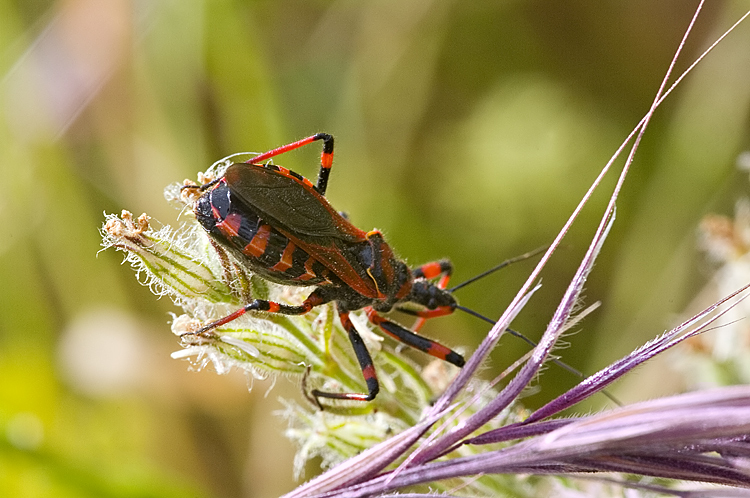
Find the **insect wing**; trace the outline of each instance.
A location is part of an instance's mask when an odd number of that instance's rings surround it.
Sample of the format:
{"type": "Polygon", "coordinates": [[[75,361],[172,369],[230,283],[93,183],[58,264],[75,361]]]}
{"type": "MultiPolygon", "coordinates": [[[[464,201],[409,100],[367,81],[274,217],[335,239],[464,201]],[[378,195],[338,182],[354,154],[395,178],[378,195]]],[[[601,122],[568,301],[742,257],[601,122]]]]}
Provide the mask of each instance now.
{"type": "Polygon", "coordinates": [[[252,164],[234,164],[226,170],[225,178],[233,194],[264,219],[278,227],[282,227],[293,233],[319,238],[334,238],[354,243],[366,241],[366,234],[352,225],[335,210],[322,195],[315,191],[311,184],[307,186],[303,177],[297,178],[291,174],[252,164]]]}
{"type": "Polygon", "coordinates": [[[379,296],[376,284],[359,265],[357,258],[347,259],[347,253],[358,246],[365,250],[370,250],[367,234],[354,226],[337,212],[324,197],[302,179],[287,173],[252,164],[233,164],[227,170],[224,176],[233,194],[263,219],[322,264],[353,289],[364,296],[375,298],[379,296]]]}

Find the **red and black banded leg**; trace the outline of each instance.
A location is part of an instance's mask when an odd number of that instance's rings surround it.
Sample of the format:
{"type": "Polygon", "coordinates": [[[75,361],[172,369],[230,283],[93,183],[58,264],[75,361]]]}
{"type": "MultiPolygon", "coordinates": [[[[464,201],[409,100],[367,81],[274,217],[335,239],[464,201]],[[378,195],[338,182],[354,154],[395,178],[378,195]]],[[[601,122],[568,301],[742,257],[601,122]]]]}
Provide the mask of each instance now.
{"type": "Polygon", "coordinates": [[[392,322],[380,316],[372,307],[365,308],[369,320],[391,337],[409,346],[424,352],[430,355],[450,363],[459,367],[463,367],[465,363],[463,356],[444,346],[434,341],[413,332],[394,322],[392,322]]]}
{"type": "Polygon", "coordinates": [[[442,289],[446,288],[452,274],[453,266],[449,260],[445,259],[424,264],[412,270],[412,274],[414,278],[421,278],[432,279],[439,276],[441,277],[439,281],[436,285],[442,289]]]}
{"type": "Polygon", "coordinates": [[[364,342],[352,323],[347,312],[343,312],[338,315],[343,326],[347,331],[356,356],[361,368],[367,389],[367,394],[357,393],[337,393],[314,390],[311,393],[317,402],[318,398],[338,399],[360,401],[371,401],[376,397],[379,391],[379,384],[371,356],[364,342]]]}
{"type": "Polygon", "coordinates": [[[316,189],[321,195],[325,195],[333,161],[334,145],[334,139],[330,134],[320,133],[315,136],[323,140],[323,150],[321,154],[321,164],[317,180],[316,189]]]}
{"type": "MultiPolygon", "coordinates": [[[[446,289],[450,280],[453,269],[452,263],[448,259],[431,262],[424,264],[412,270],[412,274],[414,278],[422,278],[431,279],[441,277],[436,286],[441,289],[446,289]]],[[[419,331],[425,323],[427,319],[450,314],[455,310],[452,308],[440,308],[433,310],[425,310],[420,312],[412,313],[419,317],[415,322],[412,328],[413,331],[419,331]]]]}
{"type": "Polygon", "coordinates": [[[182,335],[204,335],[214,329],[232,321],[251,311],[259,311],[271,313],[276,313],[288,315],[301,315],[306,313],[315,307],[326,303],[331,300],[325,297],[319,289],[315,289],[301,305],[297,306],[286,305],[266,300],[255,299],[243,307],[232,313],[220,319],[206,325],[194,332],[190,332],[182,335]]]}
{"type": "Polygon", "coordinates": [[[321,156],[321,164],[315,189],[322,195],[325,195],[333,159],[334,139],[330,134],[324,133],[318,133],[314,135],[303,139],[277,148],[259,155],[246,162],[250,164],[259,164],[271,158],[319,140],[323,140],[323,150],[321,156]]]}

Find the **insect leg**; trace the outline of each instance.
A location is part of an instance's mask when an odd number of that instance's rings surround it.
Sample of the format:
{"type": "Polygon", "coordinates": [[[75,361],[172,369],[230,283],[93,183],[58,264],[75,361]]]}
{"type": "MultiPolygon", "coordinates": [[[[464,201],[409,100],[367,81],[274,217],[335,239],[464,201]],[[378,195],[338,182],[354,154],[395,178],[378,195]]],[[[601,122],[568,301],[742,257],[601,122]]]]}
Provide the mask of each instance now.
{"type": "Polygon", "coordinates": [[[240,317],[250,311],[259,311],[289,315],[300,315],[308,312],[315,307],[329,302],[331,299],[324,296],[319,288],[312,292],[304,302],[298,306],[294,306],[286,305],[266,300],[256,299],[234,312],[220,319],[210,323],[193,332],[188,333],[183,335],[203,335],[212,330],[228,323],[240,317]]]}
{"type": "Polygon", "coordinates": [[[390,321],[380,316],[371,306],[365,309],[368,315],[370,322],[376,325],[388,335],[405,344],[440,359],[448,362],[457,366],[462,367],[465,363],[463,356],[444,346],[434,341],[422,336],[418,335],[398,324],[390,321]]]}
{"type": "Polygon", "coordinates": [[[339,399],[361,401],[371,401],[376,397],[379,391],[379,385],[371,356],[364,342],[352,323],[347,312],[339,313],[340,320],[343,326],[347,331],[356,356],[361,368],[368,392],[367,394],[355,393],[337,393],[314,390],[310,393],[315,399],[320,398],[339,399]]]}
{"type": "Polygon", "coordinates": [[[317,180],[316,190],[322,195],[325,195],[332,165],[333,160],[334,140],[332,136],[328,134],[320,133],[315,136],[324,141],[323,146],[323,150],[321,154],[321,163],[317,180]]]}
{"type": "Polygon", "coordinates": [[[277,148],[259,155],[246,162],[252,164],[259,164],[270,158],[304,146],[318,140],[323,140],[323,150],[321,156],[321,164],[317,181],[316,189],[321,195],[325,195],[333,159],[334,139],[330,134],[324,133],[317,133],[317,134],[277,148]]]}
{"type": "MultiPolygon", "coordinates": [[[[440,276],[440,279],[436,285],[441,289],[446,289],[452,274],[453,266],[449,260],[445,259],[424,264],[412,270],[412,275],[416,278],[422,278],[431,279],[440,276]]],[[[427,310],[415,313],[419,318],[415,322],[412,328],[413,331],[419,331],[422,327],[428,318],[447,315],[453,312],[453,309],[445,309],[439,308],[435,310],[427,310]]]]}
{"type": "Polygon", "coordinates": [[[437,285],[439,288],[444,289],[446,288],[452,274],[453,266],[449,260],[445,259],[424,264],[412,270],[412,274],[414,278],[422,278],[431,279],[439,276],[441,277],[437,285]]]}

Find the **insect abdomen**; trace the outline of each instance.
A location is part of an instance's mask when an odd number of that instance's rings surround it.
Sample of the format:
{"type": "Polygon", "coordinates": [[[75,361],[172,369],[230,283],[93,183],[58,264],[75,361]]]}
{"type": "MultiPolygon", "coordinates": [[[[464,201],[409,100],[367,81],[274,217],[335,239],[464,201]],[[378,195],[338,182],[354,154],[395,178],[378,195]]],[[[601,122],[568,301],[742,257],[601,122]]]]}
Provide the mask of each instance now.
{"type": "Polygon", "coordinates": [[[234,198],[228,186],[222,181],[218,186],[203,195],[197,202],[195,208],[196,217],[201,224],[214,238],[230,248],[234,252],[238,252],[245,256],[236,258],[243,264],[247,265],[251,271],[279,284],[307,286],[329,282],[329,271],[303,249],[297,246],[284,235],[262,220],[257,214],[234,198]]]}

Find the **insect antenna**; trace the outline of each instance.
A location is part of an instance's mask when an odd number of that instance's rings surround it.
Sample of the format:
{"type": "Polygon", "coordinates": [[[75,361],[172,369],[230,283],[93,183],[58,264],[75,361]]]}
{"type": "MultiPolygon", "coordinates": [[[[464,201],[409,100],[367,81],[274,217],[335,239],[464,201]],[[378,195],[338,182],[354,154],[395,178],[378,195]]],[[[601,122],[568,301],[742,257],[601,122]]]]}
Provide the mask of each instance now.
{"type": "Polygon", "coordinates": [[[550,246],[543,246],[526,253],[504,261],[496,266],[485,271],[447,290],[448,292],[453,293],[457,290],[462,288],[497,271],[514,263],[528,259],[546,250],[550,246]]]}
{"type": "MultiPolygon", "coordinates": [[[[469,308],[459,305],[458,304],[455,308],[486,322],[493,325],[497,322],[469,308]]],[[[553,357],[551,361],[558,366],[566,370],[579,378],[584,379],[585,375],[580,371],[569,365],[553,357]]],[[[538,344],[521,333],[509,328],[505,328],[507,333],[522,340],[531,346],[535,348],[538,344]]],[[[613,395],[606,390],[601,391],[608,399],[618,406],[623,406],[621,402],[613,395]]]]}
{"type": "MultiPolygon", "coordinates": [[[[469,308],[457,304],[456,308],[484,321],[494,325],[495,321],[469,308]]],[[[536,347],[538,344],[521,333],[509,328],[505,328],[507,333],[524,341],[532,347],[536,347]]],[[[552,362],[579,377],[584,378],[583,373],[561,361],[553,359],[552,362]]]]}
{"type": "MultiPolygon", "coordinates": [[[[523,254],[507,260],[447,290],[450,294],[511,264],[525,260],[537,255],[546,250],[550,246],[543,246],[523,254]]],[[[471,309],[461,305],[456,305],[455,308],[486,322],[493,325],[497,322],[471,309]]],[[[585,375],[581,372],[568,364],[552,357],[551,361],[558,366],[566,370],[579,378],[584,379],[585,375]]],[[[521,333],[506,327],[506,332],[513,336],[522,340],[532,347],[536,347],[537,343],[521,333]]],[[[624,406],[616,397],[605,390],[601,392],[615,404],[619,406],[624,406]]]]}

